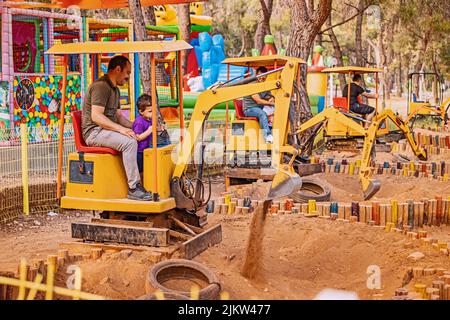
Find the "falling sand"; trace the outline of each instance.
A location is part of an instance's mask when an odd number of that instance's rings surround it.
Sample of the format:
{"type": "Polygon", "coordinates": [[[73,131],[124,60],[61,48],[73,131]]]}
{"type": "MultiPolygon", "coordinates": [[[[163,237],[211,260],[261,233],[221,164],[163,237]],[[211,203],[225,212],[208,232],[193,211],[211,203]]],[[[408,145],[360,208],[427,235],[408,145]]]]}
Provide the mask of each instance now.
{"type": "Polygon", "coordinates": [[[247,245],[245,258],[243,267],[241,273],[243,276],[249,279],[254,279],[260,269],[263,249],[262,245],[264,236],[264,227],[267,213],[272,200],[265,200],[263,204],[258,206],[255,211],[253,215],[252,220],[250,224],[250,231],[247,245]]]}

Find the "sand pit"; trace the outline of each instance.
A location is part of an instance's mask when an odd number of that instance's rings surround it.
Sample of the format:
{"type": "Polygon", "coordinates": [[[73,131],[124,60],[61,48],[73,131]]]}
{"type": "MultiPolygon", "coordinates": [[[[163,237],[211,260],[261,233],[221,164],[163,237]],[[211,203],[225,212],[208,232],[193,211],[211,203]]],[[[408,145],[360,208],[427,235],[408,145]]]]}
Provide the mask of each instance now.
{"type": "MultiPolygon", "coordinates": [[[[306,218],[299,215],[286,215],[268,216],[265,222],[264,237],[257,239],[262,248],[255,279],[249,280],[240,274],[244,263],[252,215],[222,215],[212,214],[209,219],[210,225],[221,222],[223,229],[223,242],[209,249],[194,259],[202,263],[218,276],[223,290],[229,293],[231,299],[313,299],[322,289],[329,288],[354,291],[363,299],[391,299],[396,289],[404,285],[411,290],[418,281],[430,285],[436,278],[432,276],[415,279],[408,278],[408,269],[417,267],[450,270],[450,259],[431,245],[426,245],[420,240],[414,240],[400,233],[386,232],[377,227],[371,227],[365,224],[331,221],[318,218],[306,218]],[[381,288],[372,290],[367,287],[368,271],[369,266],[379,266],[381,273],[381,288]],[[418,261],[408,260],[408,255],[418,251],[425,255],[418,261]]],[[[97,261],[77,261],[83,272],[82,290],[115,299],[136,299],[146,293],[145,283],[148,270],[155,262],[154,256],[145,252],[106,253],[97,261]]],[[[4,231],[2,235],[3,250],[0,254],[0,270],[15,270],[21,257],[34,258],[38,247],[41,258],[48,254],[55,254],[58,243],[70,240],[69,221],[87,220],[89,215],[79,217],[74,216],[67,219],[51,218],[41,226],[34,221],[35,233],[24,237],[24,231],[4,231]],[[37,241],[52,234],[48,241],[37,241]]],[[[392,176],[377,176],[381,181],[381,189],[376,199],[385,201],[395,198],[399,200],[431,198],[438,194],[445,196],[450,194],[450,183],[392,176]]],[[[332,191],[332,201],[347,202],[362,199],[358,178],[341,174],[319,174],[314,176],[329,184],[332,191]]],[[[450,242],[450,226],[425,227],[429,237],[450,242]]],[[[223,182],[216,182],[213,187],[213,196],[217,197],[223,190],[223,182]]],[[[265,186],[261,185],[253,190],[252,200],[264,194],[265,186]]],[[[61,272],[57,278],[59,284],[64,285],[68,276],[61,272]]]]}
{"type": "MultiPolygon", "coordinates": [[[[444,255],[430,245],[425,245],[421,240],[413,240],[399,233],[387,233],[379,228],[357,223],[344,223],[314,218],[307,218],[297,215],[267,216],[257,276],[252,281],[241,275],[252,216],[234,216],[212,215],[211,223],[221,222],[223,226],[223,242],[199,255],[194,260],[203,264],[218,276],[223,290],[229,293],[231,299],[312,299],[321,291],[326,288],[355,291],[361,299],[391,299],[396,289],[404,285],[410,289],[418,282],[430,285],[436,276],[418,279],[408,278],[408,269],[417,267],[450,270],[450,260],[448,255],[444,255]],[[381,289],[371,289],[367,288],[368,268],[379,267],[381,272],[381,289]],[[408,258],[410,254],[418,251],[425,256],[416,262],[408,258]]],[[[125,252],[105,253],[100,260],[92,261],[81,261],[76,264],[81,267],[83,274],[82,290],[115,299],[136,299],[146,293],[146,274],[155,262],[152,256],[145,252],[125,252]]],[[[439,237],[450,232],[450,227],[425,227],[430,237],[439,237]]],[[[65,283],[67,276],[58,277],[59,283],[65,283]]]]}

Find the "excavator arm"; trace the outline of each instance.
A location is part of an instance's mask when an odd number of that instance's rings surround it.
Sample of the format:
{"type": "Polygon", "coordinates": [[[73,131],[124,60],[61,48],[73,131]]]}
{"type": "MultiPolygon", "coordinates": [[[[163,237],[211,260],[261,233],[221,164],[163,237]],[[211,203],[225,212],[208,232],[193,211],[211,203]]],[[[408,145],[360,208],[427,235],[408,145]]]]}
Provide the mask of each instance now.
{"type": "Polygon", "coordinates": [[[379,180],[370,178],[371,174],[371,170],[370,163],[373,145],[376,139],[376,135],[381,124],[388,118],[403,132],[415,155],[421,160],[427,160],[427,155],[426,151],[418,146],[409,128],[402,119],[395,114],[391,109],[386,109],[372,120],[372,123],[368,129],[365,137],[360,171],[359,175],[365,199],[369,199],[378,192],[380,188],[380,184],[379,180]]]}
{"type": "Polygon", "coordinates": [[[305,131],[314,127],[318,124],[332,118],[346,126],[358,132],[363,136],[366,134],[365,129],[359,124],[353,120],[349,118],[335,108],[326,108],[324,111],[318,114],[307,121],[300,126],[296,132],[296,134],[300,134],[305,131]]]}
{"type": "Polygon", "coordinates": [[[287,195],[295,191],[301,184],[300,177],[294,171],[292,167],[292,161],[288,164],[282,164],[283,153],[292,153],[294,159],[297,154],[295,149],[286,144],[287,137],[289,108],[295,75],[298,68],[298,63],[292,62],[287,59],[286,65],[276,80],[269,80],[262,82],[246,84],[247,80],[245,79],[239,83],[231,84],[207,90],[199,95],[185,137],[178,145],[178,156],[171,182],[171,194],[175,199],[178,208],[195,211],[205,204],[200,193],[193,191],[191,187],[187,187],[184,180],[184,173],[194,151],[195,144],[203,129],[206,119],[215,106],[221,103],[266,91],[272,91],[275,97],[274,131],[278,129],[274,137],[274,141],[272,157],[272,165],[278,172],[274,179],[269,197],[275,197],[287,195]]]}

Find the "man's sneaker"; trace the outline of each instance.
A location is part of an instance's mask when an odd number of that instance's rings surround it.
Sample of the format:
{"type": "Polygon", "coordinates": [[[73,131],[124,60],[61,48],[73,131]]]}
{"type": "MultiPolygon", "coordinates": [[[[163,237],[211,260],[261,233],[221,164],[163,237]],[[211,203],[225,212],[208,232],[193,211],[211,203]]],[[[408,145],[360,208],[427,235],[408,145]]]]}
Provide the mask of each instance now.
{"type": "Polygon", "coordinates": [[[269,135],[267,135],[266,139],[266,143],[268,144],[272,144],[273,142],[273,137],[270,133],[269,135]]]}
{"type": "Polygon", "coordinates": [[[152,199],[153,198],[151,193],[147,192],[139,183],[134,189],[129,189],[128,192],[128,199],[142,201],[151,201],[152,199]]]}

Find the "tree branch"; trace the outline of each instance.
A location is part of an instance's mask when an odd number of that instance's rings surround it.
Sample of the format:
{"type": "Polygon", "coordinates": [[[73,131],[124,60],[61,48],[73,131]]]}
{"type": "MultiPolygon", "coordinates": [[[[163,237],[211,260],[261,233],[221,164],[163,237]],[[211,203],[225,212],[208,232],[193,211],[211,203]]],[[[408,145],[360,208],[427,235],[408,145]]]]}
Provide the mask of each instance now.
{"type": "Polygon", "coordinates": [[[362,13],[366,11],[370,6],[371,5],[367,5],[362,11],[358,10],[358,12],[350,17],[336,24],[326,28],[326,29],[320,31],[320,35],[321,34],[329,30],[344,24],[352,20],[362,13]]]}
{"type": "Polygon", "coordinates": [[[358,7],[357,7],[352,4],[345,2],[344,4],[353,8],[359,11],[358,7]]]}
{"type": "Polygon", "coordinates": [[[261,7],[263,12],[263,15],[265,19],[270,19],[270,15],[269,10],[266,4],[265,0],[260,0],[261,7]]]}

